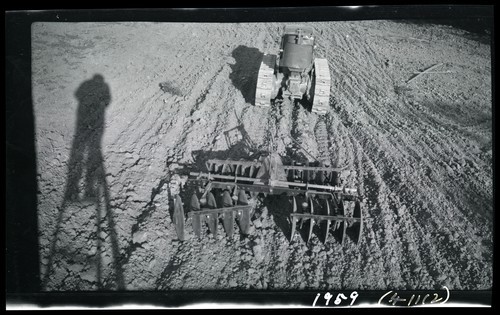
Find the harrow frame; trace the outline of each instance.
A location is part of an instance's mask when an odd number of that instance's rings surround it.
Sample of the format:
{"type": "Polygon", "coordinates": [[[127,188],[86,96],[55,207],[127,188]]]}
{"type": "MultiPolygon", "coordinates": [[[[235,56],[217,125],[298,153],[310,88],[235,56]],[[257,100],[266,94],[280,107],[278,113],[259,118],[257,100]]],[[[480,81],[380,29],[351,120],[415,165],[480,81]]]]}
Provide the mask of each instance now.
{"type": "MultiPolygon", "coordinates": [[[[254,209],[254,205],[248,202],[247,194],[254,199],[258,194],[289,196],[292,200],[292,210],[290,214],[291,228],[290,242],[294,239],[298,222],[302,226],[305,222],[309,224],[307,242],[311,240],[314,224],[323,224],[324,238],[323,242],[327,241],[329,232],[337,233],[339,240],[343,244],[346,234],[351,234],[355,243],[359,243],[363,225],[363,220],[359,198],[356,189],[342,187],[336,184],[331,185],[334,172],[342,172],[345,168],[337,168],[293,165],[280,165],[281,161],[266,160],[262,161],[239,161],[210,159],[206,163],[207,172],[190,172],[187,184],[195,188],[191,197],[190,210],[187,215],[193,220],[193,231],[197,237],[201,237],[204,222],[208,223],[209,230],[212,234],[217,235],[217,224],[221,218],[227,235],[232,237],[234,230],[234,221],[237,220],[242,234],[248,234],[250,224],[254,209]],[[354,202],[354,210],[352,216],[346,215],[345,202],[354,202]],[[297,198],[306,200],[297,205],[297,198]],[[322,207],[314,206],[321,201],[322,207]],[[214,193],[219,197],[217,202],[214,193]]],[[[185,215],[180,197],[176,197],[175,218],[177,232],[179,239],[185,239],[184,228],[185,215]]]]}

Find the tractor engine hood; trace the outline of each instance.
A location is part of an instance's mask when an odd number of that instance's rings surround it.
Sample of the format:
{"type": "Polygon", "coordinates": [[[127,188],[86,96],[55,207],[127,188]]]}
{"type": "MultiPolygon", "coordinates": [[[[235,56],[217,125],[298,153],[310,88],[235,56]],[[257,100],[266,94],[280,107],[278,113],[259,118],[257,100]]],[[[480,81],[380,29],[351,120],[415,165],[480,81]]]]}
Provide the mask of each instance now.
{"type": "Polygon", "coordinates": [[[302,44],[296,43],[295,39],[298,35],[285,35],[283,39],[282,53],[280,59],[279,66],[288,68],[293,71],[302,71],[312,66],[313,60],[313,44],[302,44]]]}

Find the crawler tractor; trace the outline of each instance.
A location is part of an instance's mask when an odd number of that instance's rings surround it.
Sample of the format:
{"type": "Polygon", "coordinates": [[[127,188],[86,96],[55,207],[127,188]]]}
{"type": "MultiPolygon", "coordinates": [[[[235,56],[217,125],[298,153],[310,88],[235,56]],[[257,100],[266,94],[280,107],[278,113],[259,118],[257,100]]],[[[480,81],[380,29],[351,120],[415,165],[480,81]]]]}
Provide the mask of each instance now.
{"type": "MultiPolygon", "coordinates": [[[[187,215],[191,217],[192,229],[197,238],[209,233],[218,234],[218,223],[221,219],[226,235],[233,236],[236,221],[241,234],[249,234],[257,197],[284,196],[288,201],[289,214],[291,229],[290,241],[294,240],[299,223],[301,230],[307,233],[307,243],[311,239],[314,225],[319,224],[323,242],[327,241],[329,234],[333,234],[342,243],[348,233],[357,244],[362,233],[363,221],[359,197],[356,189],[340,187],[338,174],[344,169],[315,166],[284,165],[278,153],[271,153],[254,161],[210,160],[206,162],[207,172],[191,172],[185,186],[191,186],[191,194],[186,201],[187,215]]],[[[179,240],[185,240],[185,211],[181,197],[177,195],[174,202],[174,219],[179,240]]]]}
{"type": "Polygon", "coordinates": [[[255,101],[255,106],[269,107],[273,101],[287,97],[296,100],[312,104],[311,111],[320,114],[325,114],[328,108],[330,92],[330,75],[327,59],[315,58],[315,40],[312,27],[295,25],[297,26],[286,26],[282,37],[279,51],[279,55],[268,54],[264,54],[258,74],[255,101]]]}

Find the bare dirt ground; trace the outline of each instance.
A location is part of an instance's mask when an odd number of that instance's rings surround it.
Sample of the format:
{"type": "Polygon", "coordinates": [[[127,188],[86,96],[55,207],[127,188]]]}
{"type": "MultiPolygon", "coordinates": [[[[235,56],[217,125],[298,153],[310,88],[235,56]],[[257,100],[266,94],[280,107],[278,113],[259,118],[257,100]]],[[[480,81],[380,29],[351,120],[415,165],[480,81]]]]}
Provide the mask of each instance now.
{"type": "MultiPolygon", "coordinates": [[[[223,133],[241,123],[254,145],[265,149],[273,132],[278,133],[278,153],[285,154],[291,138],[301,142],[313,156],[320,154],[314,131],[319,118],[299,105],[286,104],[267,110],[253,106],[257,71],[263,53],[277,53],[281,23],[207,24],[157,23],[35,23],[32,27],[33,98],[36,123],[39,229],[43,290],[82,290],[275,289],[434,289],[444,285],[453,290],[491,289],[493,264],[492,113],[491,59],[489,39],[450,26],[383,21],[311,22],[317,36],[317,56],[328,59],[332,79],[330,108],[325,117],[329,137],[327,149],[333,163],[350,169],[346,185],[359,188],[363,195],[363,215],[367,218],[359,246],[349,239],[342,245],[332,239],[323,245],[315,234],[309,245],[299,237],[288,243],[288,209],[277,201],[259,205],[252,220],[253,232],[248,238],[237,233],[229,240],[221,230],[218,236],[179,242],[171,219],[173,182],[185,180],[185,170],[200,170],[207,157],[241,158],[251,150],[243,142],[230,147],[223,133]],[[440,62],[439,73],[425,74],[406,84],[414,74],[440,62]]],[[[192,235],[189,218],[186,231],[192,235]]]]}

